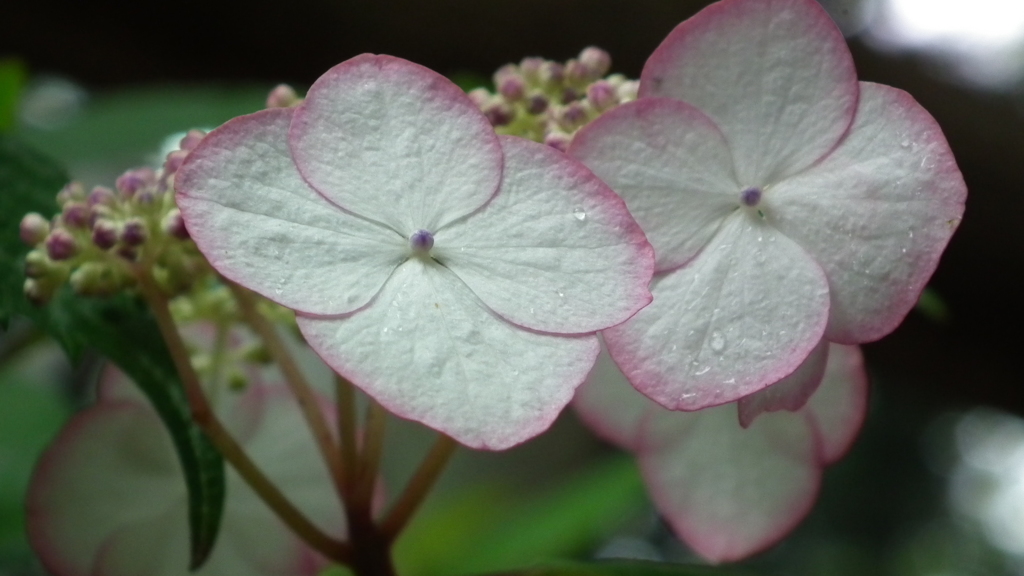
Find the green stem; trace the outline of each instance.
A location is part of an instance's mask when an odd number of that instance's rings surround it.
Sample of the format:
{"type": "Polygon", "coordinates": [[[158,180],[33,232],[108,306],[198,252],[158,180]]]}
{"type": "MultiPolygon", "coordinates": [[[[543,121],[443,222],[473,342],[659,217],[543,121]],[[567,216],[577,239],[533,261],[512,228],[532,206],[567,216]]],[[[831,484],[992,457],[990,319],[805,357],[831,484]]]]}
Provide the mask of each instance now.
{"type": "Polygon", "coordinates": [[[310,546],[334,561],[347,563],[351,556],[351,549],[347,543],[335,540],[323,532],[296,508],[256,465],[226,429],[212,409],[203,391],[201,383],[191,363],[190,357],[169,310],[167,298],[149,275],[143,272],[138,274],[139,286],[143,295],[153,312],[162,335],[167,345],[184,388],[194,420],[226,460],[279,518],[310,546]]]}
{"type": "Polygon", "coordinates": [[[244,319],[263,340],[273,358],[280,368],[303,414],[330,473],[339,497],[343,499],[345,493],[341,453],[336,445],[328,424],[313,390],[274,327],[256,308],[256,298],[253,293],[227,279],[223,279],[235,296],[244,319]]]}
{"type": "Polygon", "coordinates": [[[382,522],[381,527],[382,534],[390,540],[394,539],[408,523],[436,481],[454,453],[458,445],[454,440],[442,433],[438,438],[409,482],[406,488],[382,522]]]}
{"type": "Polygon", "coordinates": [[[344,474],[346,490],[350,493],[355,491],[355,480],[358,476],[357,432],[355,394],[353,385],[340,375],[336,375],[335,383],[338,425],[341,447],[342,469],[344,474]]]}
{"type": "Polygon", "coordinates": [[[386,419],[386,412],[380,404],[371,398],[367,411],[363,443],[363,448],[359,456],[361,466],[357,478],[353,501],[353,507],[369,510],[372,504],[373,492],[376,482],[383,447],[386,419]]]}

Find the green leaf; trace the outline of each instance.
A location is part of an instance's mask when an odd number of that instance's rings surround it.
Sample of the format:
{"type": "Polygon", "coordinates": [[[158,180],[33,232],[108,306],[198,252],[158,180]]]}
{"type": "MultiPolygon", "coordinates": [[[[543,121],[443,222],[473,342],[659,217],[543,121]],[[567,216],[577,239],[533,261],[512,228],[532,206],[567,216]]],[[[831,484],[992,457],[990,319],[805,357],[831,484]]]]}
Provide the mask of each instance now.
{"type": "Polygon", "coordinates": [[[546,490],[517,495],[497,484],[467,492],[424,511],[408,528],[396,545],[395,560],[400,573],[419,576],[468,574],[511,569],[526,564],[566,557],[586,551],[632,516],[645,500],[645,492],[638,472],[631,458],[623,456],[599,463],[582,473],[546,490]]]}
{"type": "Polygon", "coordinates": [[[728,567],[719,567],[699,566],[643,561],[616,561],[572,562],[560,562],[517,571],[507,571],[495,576],[750,576],[749,572],[742,571],[728,567]]]}
{"type": "Polygon", "coordinates": [[[6,132],[13,128],[16,117],[18,98],[26,80],[26,71],[21,61],[9,58],[0,60],[0,132],[6,132]]]}
{"type": "Polygon", "coordinates": [[[946,323],[949,319],[949,310],[945,301],[935,290],[930,287],[926,287],[921,294],[918,302],[916,306],[917,310],[932,321],[941,324],[946,323]]]}
{"type": "Polygon", "coordinates": [[[193,567],[200,566],[212,549],[219,528],[225,494],[224,466],[220,455],[192,420],[186,398],[169,352],[150,312],[138,299],[124,294],[108,299],[77,297],[65,286],[46,307],[35,307],[22,295],[23,259],[29,248],[20,242],[18,229],[22,215],[32,210],[45,214],[55,211],[54,196],[66,179],[63,171],[52,162],[9,138],[0,137],[0,319],[15,313],[27,316],[42,330],[56,339],[75,361],[87,347],[95,349],[118,365],[144,392],[168,429],[185,473],[188,491],[193,567]]]}

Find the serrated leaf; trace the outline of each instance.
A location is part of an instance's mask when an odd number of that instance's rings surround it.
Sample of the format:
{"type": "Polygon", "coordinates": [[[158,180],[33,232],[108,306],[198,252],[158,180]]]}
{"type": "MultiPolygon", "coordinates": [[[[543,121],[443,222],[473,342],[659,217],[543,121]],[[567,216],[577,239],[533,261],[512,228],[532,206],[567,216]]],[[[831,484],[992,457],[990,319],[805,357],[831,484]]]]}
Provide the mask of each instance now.
{"type": "Polygon", "coordinates": [[[396,545],[395,561],[401,573],[415,576],[454,575],[506,570],[526,564],[566,557],[586,551],[632,516],[645,500],[643,484],[632,459],[622,456],[599,463],[582,473],[545,490],[518,495],[499,485],[486,486],[427,510],[410,525],[396,545]]]}
{"type": "Polygon", "coordinates": [[[23,259],[29,248],[20,242],[18,229],[22,215],[30,211],[48,214],[56,210],[53,197],[67,179],[62,170],[51,161],[9,138],[0,137],[0,319],[15,313],[26,316],[42,330],[56,339],[75,361],[86,348],[95,349],[118,365],[144,392],[168,429],[185,473],[190,505],[192,567],[200,566],[212,549],[220,524],[225,494],[225,476],[222,458],[192,420],[186,398],[171,357],[149,310],[138,299],[123,294],[113,298],[99,299],[76,296],[65,286],[45,308],[32,306],[22,293],[23,259]]]}
{"type": "Polygon", "coordinates": [[[529,568],[524,570],[503,572],[491,576],[751,576],[749,572],[741,571],[728,567],[716,567],[687,565],[645,561],[616,561],[575,562],[563,562],[529,568]]]}

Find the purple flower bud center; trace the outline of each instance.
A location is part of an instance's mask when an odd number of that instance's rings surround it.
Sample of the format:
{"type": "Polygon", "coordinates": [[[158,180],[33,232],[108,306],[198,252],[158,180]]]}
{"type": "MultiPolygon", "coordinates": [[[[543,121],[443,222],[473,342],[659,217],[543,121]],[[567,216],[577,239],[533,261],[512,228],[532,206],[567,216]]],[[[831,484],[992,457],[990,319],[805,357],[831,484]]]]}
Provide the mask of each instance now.
{"type": "Polygon", "coordinates": [[[419,253],[425,253],[430,251],[434,244],[434,237],[429,231],[423,230],[419,230],[412,234],[409,239],[410,246],[413,251],[419,253]]]}
{"type": "Polygon", "coordinates": [[[751,187],[741,191],[740,196],[741,202],[745,205],[751,207],[757,206],[762,198],[762,190],[756,187],[751,187]]]}

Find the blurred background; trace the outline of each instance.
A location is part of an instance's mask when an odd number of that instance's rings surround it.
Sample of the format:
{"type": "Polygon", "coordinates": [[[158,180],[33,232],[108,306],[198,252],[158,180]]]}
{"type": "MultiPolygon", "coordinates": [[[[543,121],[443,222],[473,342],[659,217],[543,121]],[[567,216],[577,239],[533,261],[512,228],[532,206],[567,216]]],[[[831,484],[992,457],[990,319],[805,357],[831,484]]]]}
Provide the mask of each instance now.
{"type": "MultiPolygon", "coordinates": [[[[747,563],[754,573],[808,575],[880,574],[938,576],[1024,573],[1024,296],[1024,1],[1015,0],[821,0],[849,39],[860,78],[905,89],[933,114],[946,133],[969,187],[967,212],[934,277],[927,298],[892,335],[864,347],[872,382],[871,410],[863,434],[849,457],[828,471],[821,500],[808,520],[787,541],[747,563]]],[[[212,128],[233,116],[261,109],[268,90],[282,81],[303,89],[330,66],[365,51],[405,57],[451,76],[485,81],[499,65],[533,55],[565,61],[590,44],[611,52],[614,71],[637,77],[648,54],[674,26],[709,2],[681,0],[289,0],[180,0],[172,2],[13,0],[0,8],[0,56],[9,70],[24,70],[25,85],[12,130],[43,152],[63,162],[76,180],[108,186],[125,168],[156,161],[168,137],[193,127],[212,128]]],[[[533,554],[624,555],[693,561],[694,557],[660,524],[626,466],[567,414],[551,433],[507,454],[460,454],[433,507],[435,517],[470,486],[474,501],[459,501],[468,519],[550,530],[549,549],[522,552],[527,563],[533,554]],[[622,497],[630,506],[601,506],[600,501],[622,497]],[[527,495],[543,503],[524,510],[527,495]],[[579,518],[582,529],[557,518],[579,518]]],[[[23,540],[21,502],[31,463],[64,418],[83,402],[82,389],[96,372],[95,362],[71,368],[26,325],[14,323],[0,343],[0,575],[42,574],[23,540]]],[[[405,475],[430,438],[413,425],[393,426],[392,454],[410,453],[410,460],[392,459],[389,475],[405,475]]],[[[455,535],[477,531],[468,520],[446,517],[455,535]]]]}

